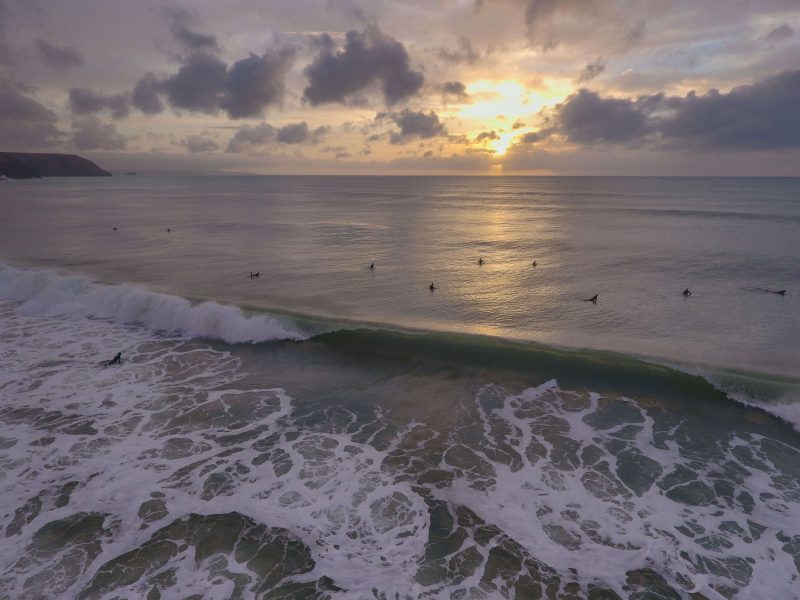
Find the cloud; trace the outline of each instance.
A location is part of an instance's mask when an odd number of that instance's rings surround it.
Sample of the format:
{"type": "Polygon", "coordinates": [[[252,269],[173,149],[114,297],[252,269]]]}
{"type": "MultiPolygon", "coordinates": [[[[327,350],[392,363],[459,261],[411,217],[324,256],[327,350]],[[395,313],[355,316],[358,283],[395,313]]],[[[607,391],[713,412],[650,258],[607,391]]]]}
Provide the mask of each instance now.
{"type": "Polygon", "coordinates": [[[28,94],[30,90],[17,85],[9,79],[0,70],[0,139],[7,150],[50,147],[58,143],[62,139],[62,134],[57,127],[57,117],[54,112],[46,108],[28,94]]]}
{"type": "Polygon", "coordinates": [[[282,144],[315,144],[320,142],[329,131],[329,127],[321,126],[311,130],[307,123],[304,121],[277,128],[265,123],[255,126],[246,125],[239,128],[228,144],[227,153],[238,153],[252,151],[271,142],[282,144]]]}
{"type": "Polygon", "coordinates": [[[519,143],[526,144],[531,144],[536,143],[545,139],[549,136],[550,132],[546,130],[545,131],[535,132],[530,132],[525,134],[519,138],[519,143]]]}
{"type": "Polygon", "coordinates": [[[764,39],[770,42],[781,42],[795,35],[795,30],[787,24],[782,24],[782,25],[774,29],[767,34],[764,39]]]}
{"type": "Polygon", "coordinates": [[[413,139],[426,139],[446,135],[445,127],[439,120],[438,115],[432,111],[427,114],[423,111],[415,112],[407,108],[402,111],[389,113],[379,113],[375,118],[381,120],[387,118],[391,120],[400,127],[400,131],[390,131],[389,140],[391,144],[399,145],[413,139]]]}
{"type": "Polygon", "coordinates": [[[577,143],[594,143],[601,142],[616,143],[629,141],[640,138],[649,132],[647,114],[640,109],[635,101],[624,99],[602,98],[596,93],[582,88],[578,93],[572,95],[563,103],[556,107],[556,111],[559,131],[570,141],[577,143]]]}
{"type": "Polygon", "coordinates": [[[216,151],[219,147],[216,141],[208,137],[204,137],[199,135],[191,135],[181,141],[181,145],[185,147],[190,153],[206,153],[216,151]]]}
{"type": "Polygon", "coordinates": [[[205,34],[199,33],[189,28],[194,19],[194,15],[185,9],[175,7],[165,9],[165,11],[172,21],[170,28],[172,34],[176,41],[189,51],[203,50],[211,52],[218,52],[220,49],[216,37],[211,34],[205,34]]]}
{"type": "Polygon", "coordinates": [[[73,113],[79,115],[83,115],[94,114],[102,111],[108,109],[114,119],[118,119],[126,117],[129,113],[129,106],[128,99],[123,95],[106,95],[87,88],[71,88],[69,92],[70,106],[73,113]]]}
{"type": "Polygon", "coordinates": [[[220,58],[201,52],[196,52],[189,55],[184,61],[178,72],[164,80],[161,84],[159,89],[166,95],[169,102],[173,107],[186,110],[211,114],[217,113],[224,99],[225,81],[227,73],[227,65],[220,58]]]}
{"type": "Polygon", "coordinates": [[[766,78],[753,84],[736,87],[727,94],[712,90],[702,96],[692,92],[684,98],[671,98],[666,101],[670,114],[658,123],[659,133],[666,139],[675,139],[701,148],[751,150],[800,148],[800,71],[792,71],[766,78]]]}
{"type": "Polygon", "coordinates": [[[726,94],[713,89],[702,95],[692,92],[683,97],[660,94],[629,99],[603,98],[596,93],[583,89],[569,97],[555,108],[550,131],[561,135],[571,142],[582,144],[616,144],[647,143],[660,148],[723,151],[783,150],[800,148],[800,71],[789,71],[763,79],[750,85],[738,86],[726,94]]]}
{"type": "Polygon", "coordinates": [[[295,54],[291,48],[276,48],[258,56],[253,54],[236,62],[229,68],[227,64],[215,55],[200,51],[193,52],[182,59],[182,65],[176,73],[161,80],[150,72],[135,85],[132,95],[133,105],[147,114],[157,114],[165,108],[160,96],[164,96],[173,108],[214,115],[223,109],[231,119],[261,117],[268,106],[279,103],[285,94],[285,77],[292,64],[295,54]]]}
{"type": "Polygon", "coordinates": [[[229,71],[225,80],[225,96],[220,106],[226,110],[231,118],[244,118],[261,116],[266,106],[280,102],[285,94],[285,77],[293,62],[295,54],[291,48],[280,48],[260,56],[252,55],[233,64],[229,71]]]}
{"type": "Polygon", "coordinates": [[[438,86],[438,88],[442,93],[445,98],[452,97],[461,100],[468,98],[465,84],[459,81],[446,81],[438,86]]]}
{"type": "Polygon", "coordinates": [[[512,126],[512,130],[516,130],[525,127],[525,123],[519,119],[514,122],[512,126]]]}
{"type": "Polygon", "coordinates": [[[250,151],[256,146],[264,145],[273,139],[275,135],[275,128],[268,124],[264,123],[255,126],[246,125],[239,128],[234,136],[230,141],[227,148],[227,153],[238,153],[250,151]]]}
{"type": "Polygon", "coordinates": [[[411,69],[409,56],[403,44],[385,34],[376,26],[369,26],[363,32],[347,31],[345,48],[337,48],[332,38],[327,33],[318,39],[319,52],[311,64],[307,66],[304,72],[310,84],[304,89],[304,98],[314,106],[333,102],[346,103],[374,84],[380,84],[380,89],[387,105],[392,105],[417,93],[425,82],[421,72],[411,69]]]}
{"type": "Polygon", "coordinates": [[[4,0],[0,0],[0,64],[9,63],[11,62],[11,52],[9,47],[5,40],[6,40],[6,28],[8,20],[8,11],[4,0]]]}
{"type": "Polygon", "coordinates": [[[599,57],[595,62],[587,64],[577,78],[577,83],[584,83],[593,80],[605,70],[606,66],[602,62],[599,57]]]}
{"type": "Polygon", "coordinates": [[[132,92],[132,104],[143,113],[148,115],[157,114],[164,110],[165,106],[159,96],[161,90],[162,82],[153,73],[147,73],[135,86],[132,92]]]}
{"type": "Polygon", "coordinates": [[[444,47],[435,48],[433,51],[440,59],[453,64],[475,64],[481,57],[480,53],[474,50],[470,41],[467,37],[460,36],[457,47],[453,49],[444,47]]]}
{"type": "Polygon", "coordinates": [[[496,140],[500,139],[496,131],[492,130],[493,131],[485,131],[480,133],[475,137],[474,142],[482,142],[487,141],[496,140]]]}
{"type": "Polygon", "coordinates": [[[289,144],[312,143],[318,143],[328,131],[327,127],[321,126],[311,131],[304,120],[303,122],[287,125],[278,129],[275,136],[277,142],[289,144]]]}
{"type": "Polygon", "coordinates": [[[127,145],[127,139],[119,133],[113,123],[103,123],[93,115],[79,118],[73,121],[73,131],[72,143],[78,150],[123,150],[127,145]]]}
{"type": "Polygon", "coordinates": [[[83,59],[77,51],[71,48],[55,46],[42,39],[36,39],[36,46],[45,65],[55,69],[62,70],[73,67],[77,67],[83,65],[83,59]]]}

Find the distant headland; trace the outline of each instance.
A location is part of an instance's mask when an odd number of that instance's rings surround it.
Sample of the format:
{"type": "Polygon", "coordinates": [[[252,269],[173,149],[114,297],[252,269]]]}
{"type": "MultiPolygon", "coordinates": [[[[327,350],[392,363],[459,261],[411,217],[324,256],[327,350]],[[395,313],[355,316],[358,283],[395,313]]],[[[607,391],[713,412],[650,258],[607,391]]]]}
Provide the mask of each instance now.
{"type": "Polygon", "coordinates": [[[103,169],[93,162],[85,158],[71,154],[0,152],[0,176],[4,175],[10,179],[26,179],[48,177],[95,176],[112,176],[110,172],[103,169]]]}

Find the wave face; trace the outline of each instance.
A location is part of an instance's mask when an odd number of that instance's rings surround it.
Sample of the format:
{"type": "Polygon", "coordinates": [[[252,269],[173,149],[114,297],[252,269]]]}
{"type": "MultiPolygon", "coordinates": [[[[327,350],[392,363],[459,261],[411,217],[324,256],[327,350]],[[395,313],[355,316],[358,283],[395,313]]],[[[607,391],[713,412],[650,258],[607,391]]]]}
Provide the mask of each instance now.
{"type": "Polygon", "coordinates": [[[20,311],[33,315],[103,319],[118,323],[135,323],[152,331],[178,334],[191,338],[210,338],[232,343],[254,343],[281,340],[302,340],[308,337],[268,315],[247,315],[239,308],[210,301],[195,304],[181,297],[149,291],[145,288],[128,285],[107,285],[94,282],[85,277],[72,275],[66,276],[44,269],[20,269],[0,264],[0,298],[20,303],[20,311]]]}
{"type": "MultiPolygon", "coordinates": [[[[302,368],[303,393],[273,383],[264,363],[248,363],[254,355],[303,355],[313,344],[221,349],[181,337],[155,336],[147,329],[95,319],[53,318],[21,313],[9,302],[0,302],[0,528],[0,587],[8,598],[106,600],[120,597],[286,599],[611,598],[795,598],[800,571],[800,445],[795,434],[736,404],[675,402],[665,398],[621,396],[550,382],[507,390],[500,381],[447,388],[448,373],[425,357],[417,369],[406,361],[393,372],[369,363],[369,352],[349,364],[342,349],[302,368]],[[110,348],[123,350],[123,364],[103,369],[95,361],[110,348]],[[351,384],[342,383],[347,371],[357,373],[351,384]],[[358,395],[371,389],[370,403],[358,395]]],[[[451,371],[463,380],[466,366],[451,371]]]]}

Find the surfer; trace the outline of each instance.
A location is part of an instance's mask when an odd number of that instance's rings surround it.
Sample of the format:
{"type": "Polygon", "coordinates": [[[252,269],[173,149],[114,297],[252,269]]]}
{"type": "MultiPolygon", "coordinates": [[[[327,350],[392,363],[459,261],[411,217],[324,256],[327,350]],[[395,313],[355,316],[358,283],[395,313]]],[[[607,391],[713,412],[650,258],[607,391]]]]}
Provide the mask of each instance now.
{"type": "Polygon", "coordinates": [[[114,231],[117,231],[118,229],[115,225],[113,228],[114,231]]]}
{"type": "Polygon", "coordinates": [[[591,302],[595,304],[597,303],[598,298],[598,294],[596,294],[591,298],[582,300],[585,302],[591,302]]]}
{"type": "Polygon", "coordinates": [[[172,231],[170,230],[172,229],[168,228],[166,229],[167,233],[169,233],[172,231]]]}
{"type": "Polygon", "coordinates": [[[429,287],[430,291],[432,292],[436,289],[433,282],[432,282],[429,287]]]}
{"type": "Polygon", "coordinates": [[[250,272],[250,278],[253,278],[260,277],[260,272],[250,272]]]}
{"type": "Polygon", "coordinates": [[[683,296],[688,297],[692,295],[692,293],[687,287],[682,293],[683,296]]]}
{"type": "Polygon", "coordinates": [[[786,291],[785,289],[783,290],[778,291],[772,290],[764,290],[771,293],[783,296],[785,296],[786,291]]]}
{"type": "Polygon", "coordinates": [[[535,267],[537,266],[537,262],[535,259],[532,263],[532,266],[535,267]]]}
{"type": "Polygon", "coordinates": [[[479,266],[481,266],[485,263],[484,262],[482,258],[479,258],[478,262],[479,266]]]}
{"type": "Polygon", "coordinates": [[[107,367],[108,366],[117,364],[121,364],[121,352],[118,352],[114,357],[113,359],[100,363],[107,367]]]}
{"type": "Polygon", "coordinates": [[[374,271],[375,265],[375,263],[374,262],[369,265],[369,269],[374,271]]]}

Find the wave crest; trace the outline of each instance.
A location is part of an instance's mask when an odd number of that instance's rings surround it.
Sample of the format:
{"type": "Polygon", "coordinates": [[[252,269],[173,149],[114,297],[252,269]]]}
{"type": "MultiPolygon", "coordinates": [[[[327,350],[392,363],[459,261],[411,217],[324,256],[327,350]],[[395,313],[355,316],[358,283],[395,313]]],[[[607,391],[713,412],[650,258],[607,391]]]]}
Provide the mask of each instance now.
{"type": "Polygon", "coordinates": [[[209,338],[222,340],[229,343],[255,343],[282,340],[305,340],[307,336],[283,323],[273,316],[261,314],[246,315],[239,307],[208,301],[196,304],[177,296],[150,291],[144,288],[127,284],[117,285],[100,284],[82,276],[60,274],[44,269],[20,269],[0,264],[0,298],[20,303],[20,310],[26,314],[56,317],[79,317],[103,319],[118,323],[135,323],[153,331],[164,332],[195,338],[209,338]]]}

